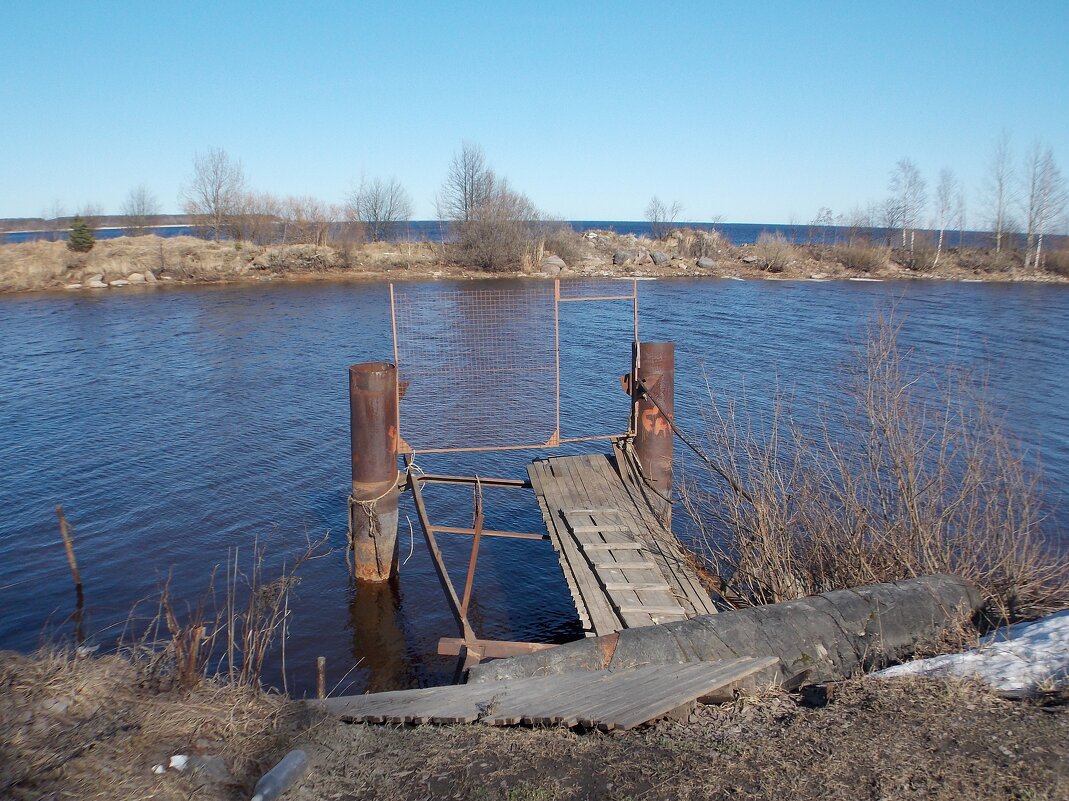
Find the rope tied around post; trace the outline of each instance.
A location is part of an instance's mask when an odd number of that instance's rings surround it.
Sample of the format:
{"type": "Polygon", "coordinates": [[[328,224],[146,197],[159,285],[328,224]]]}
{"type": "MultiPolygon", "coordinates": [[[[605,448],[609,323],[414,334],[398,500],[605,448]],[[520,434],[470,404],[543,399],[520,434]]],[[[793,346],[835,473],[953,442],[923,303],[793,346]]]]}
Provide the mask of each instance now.
{"type": "MultiPolygon", "coordinates": [[[[355,544],[353,524],[353,515],[354,507],[359,506],[368,518],[368,526],[369,534],[374,540],[379,531],[379,525],[376,514],[376,504],[397,489],[402,474],[399,469],[394,480],[386,491],[374,498],[366,500],[358,500],[350,494],[348,498],[347,537],[347,546],[346,559],[351,575],[354,569],[351,559],[355,549],[355,544]]],[[[383,567],[376,548],[376,566],[381,571],[383,567]]]]}

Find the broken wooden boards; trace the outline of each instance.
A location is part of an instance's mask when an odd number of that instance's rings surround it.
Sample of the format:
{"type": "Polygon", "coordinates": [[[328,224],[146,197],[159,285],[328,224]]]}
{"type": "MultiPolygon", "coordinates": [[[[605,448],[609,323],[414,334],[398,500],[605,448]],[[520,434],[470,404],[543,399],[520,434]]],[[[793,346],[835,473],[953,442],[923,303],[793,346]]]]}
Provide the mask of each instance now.
{"type": "Polygon", "coordinates": [[[588,635],[603,635],[629,628],[679,621],[717,611],[675,538],[635,496],[603,454],[552,458],[533,462],[527,470],[581,622],[588,635]]]}
{"type": "Polygon", "coordinates": [[[626,730],[657,719],[700,698],[729,696],[730,688],[777,666],[776,658],[742,658],[715,662],[652,666],[623,671],[580,671],[553,676],[370,694],[309,702],[350,722],[426,724],[430,723],[448,724],[482,722],[492,725],[542,725],[626,730]]]}

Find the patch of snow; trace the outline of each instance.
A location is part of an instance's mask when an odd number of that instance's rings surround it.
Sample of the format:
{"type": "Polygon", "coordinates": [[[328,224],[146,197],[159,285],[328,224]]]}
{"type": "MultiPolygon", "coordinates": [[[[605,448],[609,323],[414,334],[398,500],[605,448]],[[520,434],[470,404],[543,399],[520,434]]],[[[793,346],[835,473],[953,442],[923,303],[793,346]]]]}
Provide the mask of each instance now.
{"type": "Polygon", "coordinates": [[[189,757],[185,755],[175,755],[170,758],[169,767],[181,771],[185,769],[189,761],[189,757]]]}
{"type": "Polygon", "coordinates": [[[158,764],[153,767],[152,772],[155,774],[162,774],[166,772],[166,768],[163,764],[158,764]]]}
{"type": "Polygon", "coordinates": [[[937,676],[978,677],[994,689],[1009,695],[1025,695],[1040,690],[1062,687],[1069,683],[1069,609],[1032,622],[1018,624],[993,632],[981,639],[978,648],[962,653],[912,661],[880,671],[874,675],[884,677],[911,676],[937,676]]]}

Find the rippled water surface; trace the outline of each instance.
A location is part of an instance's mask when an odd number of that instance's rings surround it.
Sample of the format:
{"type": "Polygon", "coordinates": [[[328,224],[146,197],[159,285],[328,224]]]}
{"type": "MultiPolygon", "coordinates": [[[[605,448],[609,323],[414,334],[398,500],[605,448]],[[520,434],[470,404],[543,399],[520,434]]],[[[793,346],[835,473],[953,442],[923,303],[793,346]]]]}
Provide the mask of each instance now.
{"type": "MultiPolygon", "coordinates": [[[[290,689],[310,687],[315,656],[327,656],[332,681],[354,691],[448,680],[454,662],[433,655],[438,638],[455,632],[418,530],[412,548],[402,506],[400,580],[393,588],[351,590],[343,553],[349,470],[346,365],[393,356],[387,286],[378,284],[256,286],[0,298],[0,648],[28,649],[68,627],[75,596],[57,532],[54,507],[62,502],[74,529],[86,599],[85,629],[103,642],[117,635],[138,600],[151,596],[168,573],[176,596],[191,601],[204,593],[213,566],[226,561],[229,548],[248,554],[257,538],[267,549],[269,571],[302,549],[306,537],[328,537],[334,551],[304,566],[285,660],[290,689]]],[[[935,362],[950,360],[989,373],[992,396],[1007,413],[1015,433],[1041,455],[1053,529],[1066,530],[1063,494],[1069,475],[1069,292],[1064,287],[941,283],[771,282],[661,280],[639,283],[642,338],[677,342],[677,418],[685,428],[696,429],[705,376],[718,396],[734,396],[759,413],[777,391],[791,395],[803,410],[838,393],[840,371],[876,313],[895,307],[907,344],[935,362]]],[[[549,543],[484,540],[473,602],[475,628],[487,637],[551,641],[576,637],[574,613],[549,543]]],[[[579,434],[616,429],[626,418],[626,402],[613,378],[627,370],[629,321],[601,307],[574,304],[563,314],[561,339],[564,422],[579,434]]],[[[531,452],[420,457],[426,470],[521,477],[531,452]]],[[[488,526],[541,532],[541,518],[529,493],[501,490],[487,492],[488,526]]],[[[466,491],[434,487],[426,495],[441,522],[468,526],[471,503],[466,491]]],[[[469,541],[443,538],[446,557],[462,582],[469,541]]],[[[468,284],[427,286],[466,290],[468,284]]],[[[144,604],[135,616],[156,611],[144,604]]]]}

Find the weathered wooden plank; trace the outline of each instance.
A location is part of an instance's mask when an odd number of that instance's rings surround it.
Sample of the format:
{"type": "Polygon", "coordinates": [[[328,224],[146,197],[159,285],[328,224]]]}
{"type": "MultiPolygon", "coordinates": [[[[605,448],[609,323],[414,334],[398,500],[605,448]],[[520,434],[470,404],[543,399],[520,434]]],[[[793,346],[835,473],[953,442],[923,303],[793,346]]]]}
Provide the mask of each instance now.
{"type": "Polygon", "coordinates": [[[639,479],[626,467],[627,461],[623,456],[618,445],[614,444],[615,458],[611,461],[606,458],[601,459],[599,470],[611,474],[613,484],[624,492],[624,497],[618,498],[622,503],[630,500],[629,506],[635,509],[648,533],[652,548],[664,561],[666,571],[694,614],[711,614],[717,611],[708,592],[704,589],[682,547],[671,532],[664,527],[654,513],[638,485],[639,479]]]}
{"type": "Polygon", "coordinates": [[[546,486],[551,480],[546,462],[534,461],[527,469],[547,530],[551,537],[551,542],[558,555],[559,562],[578,614],[582,626],[587,634],[596,636],[597,632],[591,612],[577,582],[572,565],[573,555],[564,546],[554,512],[546,498],[546,486]]]}
{"type": "MultiPolygon", "coordinates": [[[[604,523],[606,524],[570,525],[569,527],[574,534],[612,532],[631,532],[631,526],[620,524],[604,523]]],[[[569,510],[573,512],[578,510],[569,510]]]]}
{"type": "Polygon", "coordinates": [[[547,530],[550,534],[550,539],[552,546],[557,554],[562,573],[572,598],[581,625],[585,632],[592,635],[594,631],[590,621],[590,613],[579,589],[565,554],[550,513],[543,496],[537,496],[539,505],[547,530]]]}
{"type": "Polygon", "coordinates": [[[762,659],[750,659],[736,660],[734,664],[723,665],[704,674],[696,671],[693,676],[688,673],[674,678],[673,684],[677,689],[675,696],[654,697],[649,694],[633,705],[616,707],[601,714],[618,728],[630,729],[666,714],[684,703],[709,694],[722,687],[739,681],[778,662],[773,656],[762,659]]]}
{"type": "Polygon", "coordinates": [[[460,723],[480,720],[492,725],[514,725],[522,721],[535,724],[578,725],[603,728],[631,728],[657,718],[698,698],[704,697],[778,663],[775,657],[759,659],[741,658],[719,662],[653,666],[624,671],[574,672],[552,676],[384,693],[311,702],[348,720],[406,723],[460,723]]]}
{"type": "Polygon", "coordinates": [[[608,582],[602,585],[607,592],[622,590],[631,590],[635,591],[644,590],[669,590],[669,584],[663,582],[649,582],[645,583],[629,582],[608,582]]]}
{"type": "Polygon", "coordinates": [[[659,606],[646,604],[638,606],[622,606],[617,609],[622,613],[643,613],[651,615],[674,615],[685,618],[688,617],[686,611],[679,604],[659,606]]]}
{"type": "Polygon", "coordinates": [[[547,505],[551,511],[551,524],[577,588],[588,613],[592,629],[598,636],[621,630],[624,625],[606,598],[591,568],[567,529],[565,521],[556,517],[563,504],[570,506],[576,504],[574,485],[568,486],[564,477],[557,473],[563,473],[562,465],[553,465],[559,460],[551,460],[544,462],[533,462],[528,471],[533,483],[538,480],[545,495],[547,505]],[[573,497],[571,502],[562,499],[568,496],[573,497]],[[530,469],[535,465],[539,465],[539,469],[530,469]]]}
{"type": "Polygon", "coordinates": [[[632,541],[624,542],[609,542],[604,541],[600,542],[580,542],[583,552],[594,550],[618,550],[622,551],[627,550],[646,550],[646,546],[640,543],[632,541]]]}

